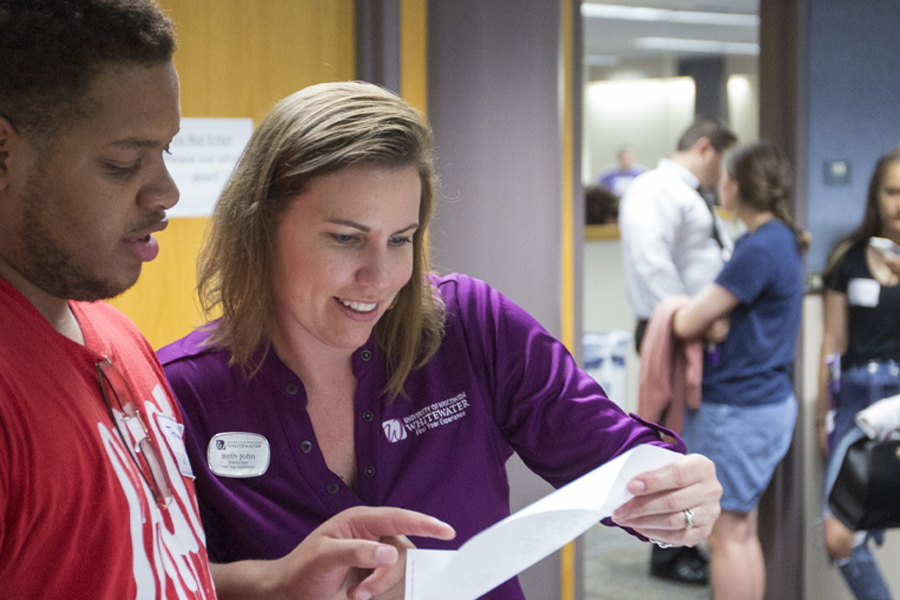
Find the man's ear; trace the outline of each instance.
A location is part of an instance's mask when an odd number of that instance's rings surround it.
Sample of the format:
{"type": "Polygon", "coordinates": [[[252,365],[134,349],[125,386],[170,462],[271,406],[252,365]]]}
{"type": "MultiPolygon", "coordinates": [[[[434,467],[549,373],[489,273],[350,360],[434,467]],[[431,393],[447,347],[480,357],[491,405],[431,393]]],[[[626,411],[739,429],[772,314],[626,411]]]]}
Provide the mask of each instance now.
{"type": "Polygon", "coordinates": [[[9,160],[10,148],[13,144],[13,138],[18,135],[9,120],[4,117],[0,116],[0,192],[9,185],[9,160]]]}
{"type": "Polygon", "coordinates": [[[694,148],[698,155],[702,156],[711,147],[711,143],[708,137],[703,136],[698,139],[694,144],[694,148]]]}
{"type": "Polygon", "coordinates": [[[23,173],[22,169],[27,167],[34,159],[34,147],[27,137],[6,118],[0,115],[0,192],[7,190],[17,179],[22,177],[23,173]]]}

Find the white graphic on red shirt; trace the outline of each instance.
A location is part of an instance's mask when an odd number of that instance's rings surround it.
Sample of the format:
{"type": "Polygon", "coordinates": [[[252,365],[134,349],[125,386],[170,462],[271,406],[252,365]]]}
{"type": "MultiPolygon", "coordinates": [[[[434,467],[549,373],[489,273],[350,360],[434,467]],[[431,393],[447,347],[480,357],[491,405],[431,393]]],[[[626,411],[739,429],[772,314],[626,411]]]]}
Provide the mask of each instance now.
{"type": "Polygon", "coordinates": [[[182,599],[205,597],[203,581],[207,578],[200,570],[206,569],[201,544],[206,544],[203,530],[177,465],[155,418],[158,407],[171,410],[163,389],[158,384],[152,394],[158,405],[149,402],[144,403],[144,408],[148,413],[147,424],[152,430],[157,441],[161,443],[161,453],[172,485],[173,499],[165,510],[160,509],[153,500],[153,492],[137,472],[125,448],[110,424],[99,422],[98,428],[106,451],[120,483],[129,507],[129,527],[132,544],[133,571],[137,590],[135,599],[177,598],[182,599]]]}

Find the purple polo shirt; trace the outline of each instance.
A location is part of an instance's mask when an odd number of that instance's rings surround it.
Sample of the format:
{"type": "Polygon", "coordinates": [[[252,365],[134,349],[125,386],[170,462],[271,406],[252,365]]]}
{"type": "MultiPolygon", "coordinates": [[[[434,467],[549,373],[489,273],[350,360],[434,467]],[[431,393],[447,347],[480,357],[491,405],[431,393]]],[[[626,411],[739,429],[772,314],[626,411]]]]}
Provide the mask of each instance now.
{"type": "MultiPolygon", "coordinates": [[[[504,464],[515,450],[534,472],[558,488],[637,444],[648,443],[665,446],[658,432],[668,431],[628,415],[607,398],[601,387],[577,366],[566,348],[523,310],[483,282],[458,274],[432,279],[446,305],[447,317],[442,347],[426,366],[410,374],[405,387],[409,397],[389,402],[380,394],[386,383],[381,350],[372,338],[354,353],[352,367],[357,380],[355,433],[357,485],[355,492],[327,468],[305,407],[303,382],[270,350],[259,372],[248,382],[239,368],[227,367],[228,352],[202,346],[208,332],[197,331],[159,351],[159,356],[184,415],[186,445],[196,476],[196,490],[210,557],[214,562],[276,558],[286,555],[317,526],[343,509],[359,505],[404,507],[430,514],[453,525],[458,536],[450,542],[419,538],[412,539],[421,548],[455,548],[480,531],[509,515],[509,486],[504,464]],[[257,449],[263,437],[271,453],[265,473],[248,478],[214,474],[208,456],[222,462],[221,440],[234,440],[233,433],[250,433],[257,449]]],[[[515,578],[485,596],[494,600],[522,600],[523,595],[515,578]]]]}

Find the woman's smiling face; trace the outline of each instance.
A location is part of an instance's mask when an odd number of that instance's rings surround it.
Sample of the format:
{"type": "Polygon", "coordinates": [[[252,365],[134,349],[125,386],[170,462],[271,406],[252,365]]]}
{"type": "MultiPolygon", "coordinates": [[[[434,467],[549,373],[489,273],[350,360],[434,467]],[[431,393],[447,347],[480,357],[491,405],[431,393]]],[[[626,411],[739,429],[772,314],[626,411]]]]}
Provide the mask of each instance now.
{"type": "Polygon", "coordinates": [[[273,280],[276,303],[276,336],[303,344],[322,344],[328,347],[355,350],[367,341],[375,324],[390,307],[396,295],[411,277],[413,266],[413,235],[418,228],[421,181],[416,167],[387,168],[374,165],[355,165],[312,180],[306,190],[294,199],[281,217],[276,231],[273,280]]]}

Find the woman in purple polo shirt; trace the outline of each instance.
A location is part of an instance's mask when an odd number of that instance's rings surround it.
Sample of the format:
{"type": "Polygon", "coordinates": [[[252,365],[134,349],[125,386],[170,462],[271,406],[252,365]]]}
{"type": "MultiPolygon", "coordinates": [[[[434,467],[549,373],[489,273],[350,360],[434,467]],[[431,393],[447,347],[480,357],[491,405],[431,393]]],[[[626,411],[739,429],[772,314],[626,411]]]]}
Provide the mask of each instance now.
{"type": "MultiPolygon", "coordinates": [[[[281,558],[330,516],[355,505],[395,506],[423,511],[452,525],[458,534],[452,542],[416,537],[420,547],[453,548],[510,513],[505,462],[515,450],[536,473],[558,487],[639,444],[663,444],[663,429],[623,413],[575,363],[565,348],[520,308],[482,282],[462,275],[430,276],[425,236],[436,194],[430,129],[419,114],[396,96],[368,83],[331,83],[306,88],[279,103],[257,128],[218,204],[200,263],[200,295],[206,309],[221,309],[222,317],[159,352],[183,413],[210,558],[222,568],[235,560],[281,558]]],[[[693,454],[666,468],[639,476],[630,485],[637,497],[615,513],[616,522],[663,543],[694,545],[708,534],[718,514],[719,487],[711,461],[693,454]]],[[[522,599],[517,581],[512,580],[488,594],[493,599],[522,599]]]]}

